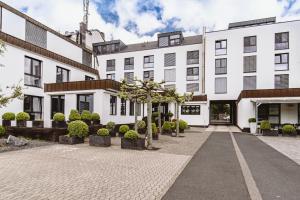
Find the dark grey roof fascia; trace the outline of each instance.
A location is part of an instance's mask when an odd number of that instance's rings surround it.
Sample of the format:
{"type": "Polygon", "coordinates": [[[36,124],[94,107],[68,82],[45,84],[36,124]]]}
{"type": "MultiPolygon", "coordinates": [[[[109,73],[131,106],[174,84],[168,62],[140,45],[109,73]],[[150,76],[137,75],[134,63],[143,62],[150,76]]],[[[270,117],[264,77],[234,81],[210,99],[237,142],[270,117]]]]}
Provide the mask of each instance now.
{"type": "Polygon", "coordinates": [[[263,25],[265,24],[276,23],[276,17],[268,17],[270,18],[265,18],[252,20],[236,22],[233,23],[229,23],[228,29],[229,27],[229,29],[238,28],[252,26],[263,25]]]}

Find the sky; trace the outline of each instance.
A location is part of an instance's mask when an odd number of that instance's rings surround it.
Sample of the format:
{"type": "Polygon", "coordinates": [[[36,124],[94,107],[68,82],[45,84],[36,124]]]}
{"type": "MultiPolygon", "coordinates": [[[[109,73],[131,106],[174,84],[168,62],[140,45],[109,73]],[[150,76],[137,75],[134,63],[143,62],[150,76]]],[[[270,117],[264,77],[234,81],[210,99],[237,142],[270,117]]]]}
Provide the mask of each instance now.
{"type": "MultiPolygon", "coordinates": [[[[277,16],[277,21],[282,21],[300,19],[300,0],[199,0],[90,0],[89,13],[89,29],[98,29],[105,33],[105,40],[120,39],[127,44],[155,40],[159,32],[175,31],[182,30],[185,36],[198,34],[202,34],[204,25],[209,31],[224,29],[228,28],[228,23],[254,19],[277,16]]],[[[68,31],[78,30],[79,24],[83,18],[83,9],[82,0],[1,0],[4,2],[61,33],[68,31]]]]}

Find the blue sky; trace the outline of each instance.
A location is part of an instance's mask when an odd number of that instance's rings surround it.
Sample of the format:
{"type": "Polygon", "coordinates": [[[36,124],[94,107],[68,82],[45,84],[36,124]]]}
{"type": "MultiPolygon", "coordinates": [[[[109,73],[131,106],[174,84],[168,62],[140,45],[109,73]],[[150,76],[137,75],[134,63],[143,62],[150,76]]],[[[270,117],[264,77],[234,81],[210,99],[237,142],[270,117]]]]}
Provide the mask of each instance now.
{"type": "MultiPolygon", "coordinates": [[[[90,0],[90,5],[89,28],[96,28],[105,33],[107,40],[112,39],[120,39],[127,43],[141,42],[155,39],[157,33],[162,32],[178,30],[182,30],[185,35],[201,34],[203,25],[210,30],[222,29],[227,28],[228,23],[238,21],[267,17],[276,16],[278,21],[300,19],[300,0],[253,0],[249,1],[241,0],[90,0]]],[[[5,0],[3,1],[23,12],[60,32],[71,31],[78,29],[78,25],[82,18],[83,14],[82,7],[82,0],[15,0],[5,0]]]]}

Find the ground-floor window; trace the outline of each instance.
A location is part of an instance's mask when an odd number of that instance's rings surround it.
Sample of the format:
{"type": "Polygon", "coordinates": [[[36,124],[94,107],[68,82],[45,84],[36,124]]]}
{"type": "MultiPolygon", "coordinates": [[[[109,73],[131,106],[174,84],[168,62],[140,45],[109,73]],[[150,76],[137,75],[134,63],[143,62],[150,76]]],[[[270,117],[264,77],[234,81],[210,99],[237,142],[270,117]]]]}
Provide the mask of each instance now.
{"type": "Polygon", "coordinates": [[[63,95],[54,95],[56,96],[51,96],[51,119],[53,118],[54,114],[59,113],[64,113],[65,101],[65,96],[63,95]]]}
{"type": "Polygon", "coordinates": [[[80,113],[84,110],[89,110],[87,111],[93,112],[93,94],[78,94],[77,97],[77,108],[80,113]]]}
{"type": "Polygon", "coordinates": [[[43,109],[43,98],[41,97],[36,96],[24,95],[24,112],[27,112],[30,116],[30,120],[40,120],[44,117],[42,117],[43,109]]]}
{"type": "Polygon", "coordinates": [[[115,96],[110,96],[110,115],[116,115],[117,113],[117,97],[115,96]]]}
{"type": "MultiPolygon", "coordinates": [[[[132,101],[130,101],[129,108],[129,114],[130,116],[134,116],[135,112],[134,114],[135,110],[135,103],[132,101]]],[[[141,116],[141,104],[139,103],[137,103],[137,116],[141,116]]]]}
{"type": "Polygon", "coordinates": [[[182,105],[181,108],[181,114],[184,115],[200,115],[200,105],[182,105]]]}
{"type": "Polygon", "coordinates": [[[267,120],[268,120],[273,124],[280,124],[280,104],[261,104],[258,108],[258,121],[267,120]]]}
{"type": "Polygon", "coordinates": [[[120,106],[121,112],[120,111],[121,115],[125,116],[126,114],[126,105],[127,101],[125,99],[121,99],[121,108],[120,106]]]}

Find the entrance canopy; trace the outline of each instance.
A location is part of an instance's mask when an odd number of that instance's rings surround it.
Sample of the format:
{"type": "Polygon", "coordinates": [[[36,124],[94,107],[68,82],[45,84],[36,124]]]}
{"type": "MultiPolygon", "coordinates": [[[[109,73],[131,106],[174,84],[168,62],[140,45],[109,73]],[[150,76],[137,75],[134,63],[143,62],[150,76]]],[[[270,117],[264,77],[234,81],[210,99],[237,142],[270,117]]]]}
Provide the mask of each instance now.
{"type": "Polygon", "coordinates": [[[300,97],[282,97],[278,98],[260,98],[250,99],[251,102],[258,104],[288,104],[300,103],[300,97]]]}

